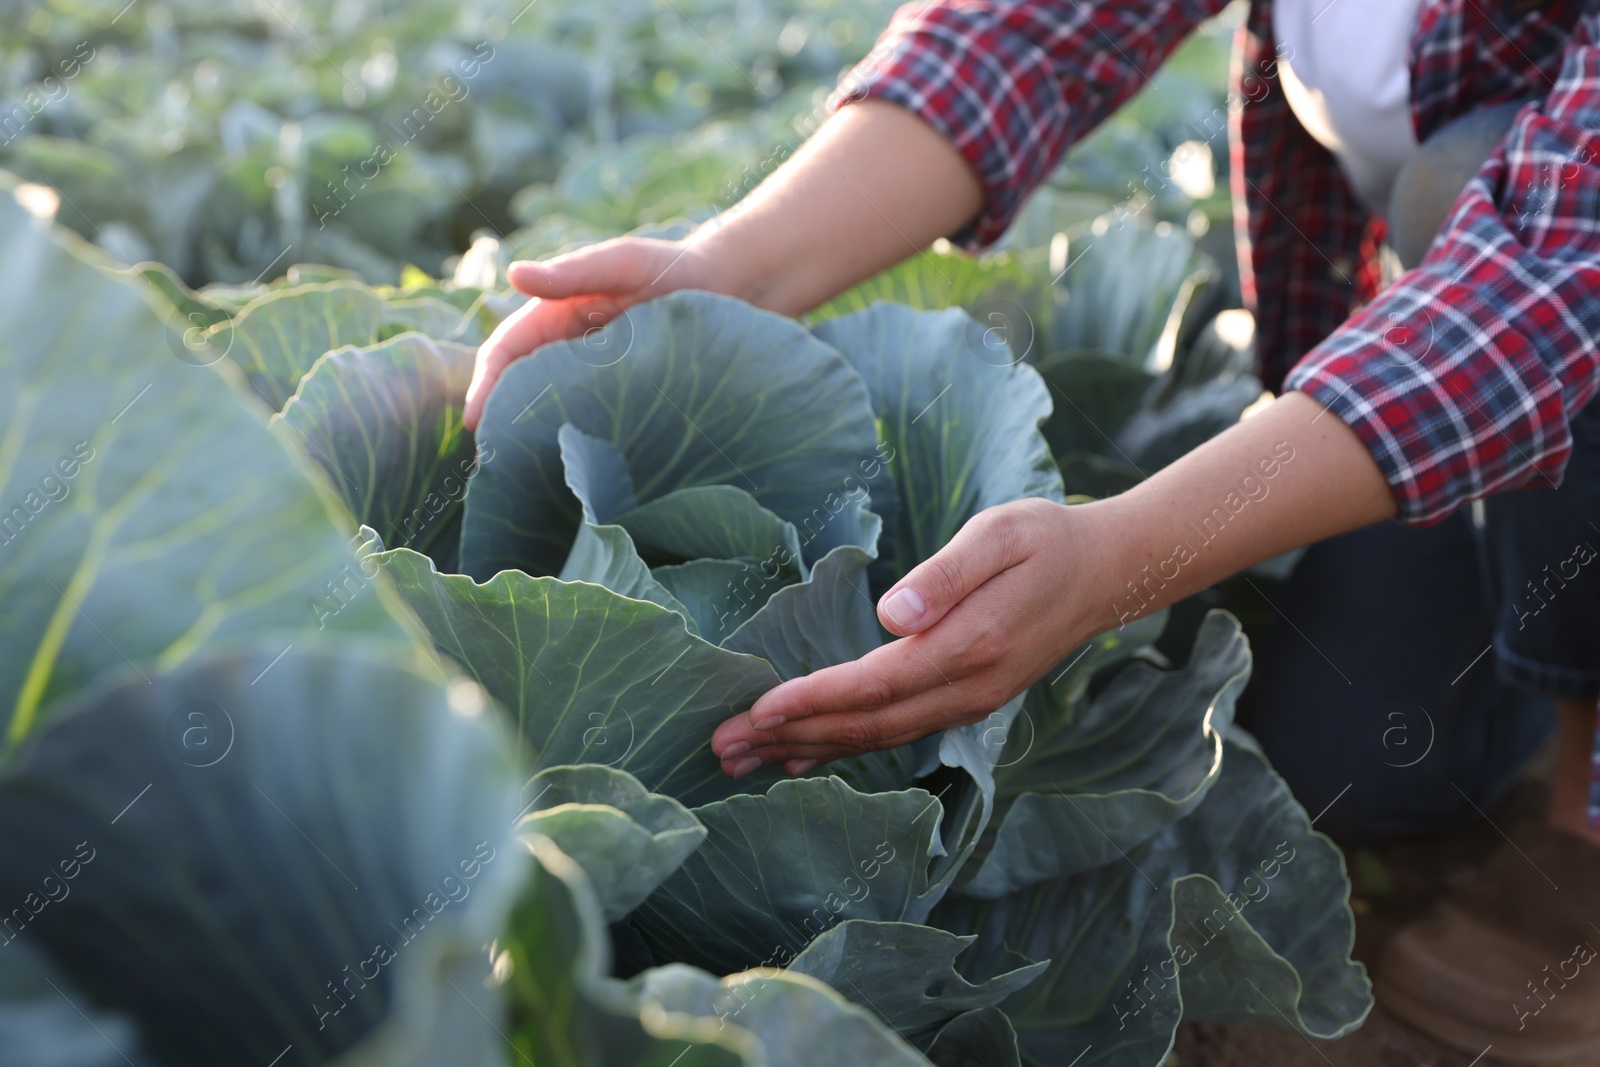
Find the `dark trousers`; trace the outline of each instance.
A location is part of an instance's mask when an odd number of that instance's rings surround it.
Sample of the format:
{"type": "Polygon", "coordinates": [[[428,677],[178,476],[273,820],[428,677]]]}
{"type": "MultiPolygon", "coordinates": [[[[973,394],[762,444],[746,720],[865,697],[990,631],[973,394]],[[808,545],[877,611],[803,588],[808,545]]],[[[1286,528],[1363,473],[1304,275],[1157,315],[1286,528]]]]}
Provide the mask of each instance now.
{"type": "Polygon", "coordinates": [[[1428,833],[1473,820],[1494,803],[1554,730],[1552,701],[1500,681],[1490,646],[1495,617],[1482,584],[1478,542],[1467,515],[1459,513],[1437,526],[1419,529],[1386,522],[1312,545],[1276,598],[1281,617],[1263,641],[1243,716],[1278,770],[1323,832],[1356,839],[1428,833]]]}
{"type": "Polygon", "coordinates": [[[1600,402],[1592,402],[1571,420],[1575,448],[1559,489],[1543,484],[1485,499],[1480,525],[1466,508],[1434,527],[1413,528],[1389,521],[1312,545],[1274,600],[1279,617],[1262,642],[1241,716],[1309,812],[1320,830],[1355,839],[1428,833],[1473,820],[1490,808],[1553,732],[1553,698],[1593,700],[1600,696],[1600,402]]]}
{"type": "MultiPolygon", "coordinates": [[[[1492,806],[1554,730],[1553,698],[1595,700],[1600,690],[1600,401],[1572,416],[1573,454],[1559,489],[1545,483],[1488,498],[1475,515],[1465,510],[1428,529],[1384,523],[1312,545],[1276,598],[1277,621],[1263,640],[1240,714],[1321,830],[1355,839],[1428,833],[1472,820],[1492,806]]],[[[1468,115],[1435,133],[1400,173],[1388,214],[1391,244],[1405,267],[1421,260],[1463,186],[1502,138],[1519,106],[1509,103],[1468,115]]]]}

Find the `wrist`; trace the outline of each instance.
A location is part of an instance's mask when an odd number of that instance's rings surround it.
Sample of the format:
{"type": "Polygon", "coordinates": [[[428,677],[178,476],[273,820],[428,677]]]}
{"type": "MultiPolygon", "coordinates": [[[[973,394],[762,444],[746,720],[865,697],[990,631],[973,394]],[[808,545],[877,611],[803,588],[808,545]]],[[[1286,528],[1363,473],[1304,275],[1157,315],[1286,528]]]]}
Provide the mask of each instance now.
{"type": "Polygon", "coordinates": [[[1150,608],[1134,613],[1138,605],[1130,603],[1130,584],[1137,574],[1131,538],[1127,536],[1132,520],[1119,496],[1078,504],[1060,505],[1061,537],[1064,543],[1064,559],[1079,561],[1080,565],[1071,577],[1077,611],[1076,640],[1084,640],[1117,628],[1127,622],[1157,609],[1150,608]]]}
{"type": "Polygon", "coordinates": [[[781,274],[774,269],[762,253],[763,241],[751,239],[750,224],[738,214],[740,208],[736,207],[703,223],[683,239],[685,246],[702,260],[710,281],[708,288],[765,309],[789,313],[783,306],[778,284],[781,274]]]}

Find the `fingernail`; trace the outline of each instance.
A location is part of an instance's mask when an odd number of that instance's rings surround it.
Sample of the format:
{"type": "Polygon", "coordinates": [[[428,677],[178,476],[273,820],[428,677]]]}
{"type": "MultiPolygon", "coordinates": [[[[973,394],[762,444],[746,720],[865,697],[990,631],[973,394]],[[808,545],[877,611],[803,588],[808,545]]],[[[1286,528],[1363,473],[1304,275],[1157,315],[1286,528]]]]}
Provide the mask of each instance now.
{"type": "Polygon", "coordinates": [[[719,754],[719,758],[724,760],[733,758],[743,754],[752,748],[752,744],[747,741],[739,741],[729,745],[719,754]]]}
{"type": "Polygon", "coordinates": [[[802,760],[790,764],[788,768],[788,773],[792,776],[799,776],[807,773],[818,765],[816,760],[802,760]]]}
{"type": "Polygon", "coordinates": [[[734,763],[731,769],[732,776],[736,778],[745,776],[760,767],[762,762],[759,756],[747,756],[734,763]]]}
{"type": "Polygon", "coordinates": [[[767,717],[759,720],[752,720],[751,724],[754,728],[762,730],[769,730],[777,728],[787,722],[787,717],[780,715],[767,717]]]}
{"type": "Polygon", "coordinates": [[[914,588],[907,587],[899,590],[889,597],[884,604],[884,611],[895,624],[902,627],[912,626],[920,620],[926,611],[926,602],[914,588]]]}

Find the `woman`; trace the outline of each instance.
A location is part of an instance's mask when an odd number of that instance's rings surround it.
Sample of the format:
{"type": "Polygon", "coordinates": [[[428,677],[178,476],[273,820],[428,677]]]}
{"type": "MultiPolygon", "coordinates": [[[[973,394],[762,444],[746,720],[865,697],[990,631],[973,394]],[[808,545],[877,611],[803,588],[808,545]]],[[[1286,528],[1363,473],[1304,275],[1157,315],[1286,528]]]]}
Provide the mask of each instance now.
{"type": "MultiPolygon", "coordinates": [[[[1121,496],[1072,508],[1029,500],[985,511],[879,602],[882,625],[908,639],[778,688],[718,730],[711,744],[730,775],[780,760],[790,773],[978,719],[1035,680],[1085,638],[1120,625],[1130,580],[1152,610],[1295,546],[1312,545],[1275,606],[1284,623],[1261,652],[1249,724],[1322,829],[1369,836],[1424,832],[1482,815],[1557,725],[1559,766],[1548,824],[1521,828],[1479,876],[1393,940],[1378,970],[1378,996],[1402,1017],[1469,1052],[1544,1059],[1600,1053],[1600,976],[1584,972],[1600,935],[1600,814],[1591,803],[1600,643],[1600,405],[1591,405],[1600,375],[1600,2],[1578,0],[1252,0],[1228,106],[1243,288],[1256,317],[1261,376],[1280,396],[1272,405],[1121,496]],[[1271,492],[1220,538],[1184,555],[1186,528],[1265,462],[1276,463],[1271,492]],[[1413,268],[1382,289],[1374,258],[1386,225],[1413,268]],[[1422,755],[1392,751],[1396,727],[1422,755]]],[[[947,235],[973,248],[994,240],[1064,151],[1148,82],[1148,75],[1222,0],[936,0],[905,9],[831,102],[835,113],[796,155],[741,203],[679,243],[626,238],[511,271],[512,284],[535,297],[481,349],[465,418],[473,426],[503,366],[543,343],[593,325],[596,297],[615,310],[679,287],[715,290],[796,315],[947,235]]]]}

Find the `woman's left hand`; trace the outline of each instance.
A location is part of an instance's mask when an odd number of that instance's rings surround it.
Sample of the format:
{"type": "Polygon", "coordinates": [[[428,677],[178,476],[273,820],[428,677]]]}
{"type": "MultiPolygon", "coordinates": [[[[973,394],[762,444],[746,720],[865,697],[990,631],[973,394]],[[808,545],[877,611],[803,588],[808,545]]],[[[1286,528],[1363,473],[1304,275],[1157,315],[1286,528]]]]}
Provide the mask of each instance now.
{"type": "Polygon", "coordinates": [[[935,731],[979,721],[1024,689],[1087,638],[1178,600],[1274,555],[1395,515],[1397,504],[1382,470],[1357,434],[1305,394],[1292,392],[1116,497],[1070,507],[1032,498],[991,508],[972,518],[942,550],[908,574],[879,601],[878,615],[885,628],[904,636],[859,659],[787,682],[763,695],[748,712],[726,721],[714,732],[712,746],[726,772],[736,777],[781,760],[789,774],[803,774],[819,763],[914,741],[935,731]],[[1249,519],[1230,524],[1225,536],[1201,538],[1190,516],[1209,516],[1248,491],[1246,478],[1261,492],[1249,497],[1249,519]]]}
{"type": "Polygon", "coordinates": [[[943,549],[909,573],[879,600],[877,611],[884,628],[902,636],[859,659],[792,680],[764,694],[747,712],[727,720],[715,732],[711,744],[726,773],[738,777],[780,760],[789,774],[802,774],[820,763],[908,743],[934,732],[979,721],[1034,682],[1082,641],[1116,623],[1105,598],[1086,577],[1104,572],[1107,561],[1098,505],[1065,506],[1037,498],[993,507],[973,517],[943,549]]]}

